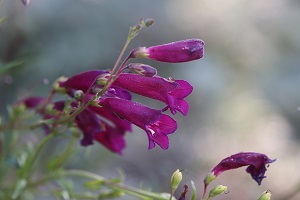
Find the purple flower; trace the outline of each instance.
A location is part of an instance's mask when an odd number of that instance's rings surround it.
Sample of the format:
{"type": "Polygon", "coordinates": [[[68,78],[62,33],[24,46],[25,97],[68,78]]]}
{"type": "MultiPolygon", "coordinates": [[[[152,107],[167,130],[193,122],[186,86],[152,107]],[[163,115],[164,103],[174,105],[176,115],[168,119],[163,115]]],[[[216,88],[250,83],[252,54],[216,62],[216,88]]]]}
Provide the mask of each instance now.
{"type": "Polygon", "coordinates": [[[96,78],[100,76],[101,75],[109,73],[108,71],[104,70],[93,70],[89,71],[77,74],[69,78],[65,81],[60,82],[59,85],[61,87],[65,88],[67,91],[72,90],[81,90],[84,92],[86,92],[92,85],[96,83],[96,78]]]}
{"type": "Polygon", "coordinates": [[[130,55],[131,58],[147,58],[158,61],[165,62],[175,63],[186,62],[202,58],[204,54],[204,43],[202,40],[198,39],[188,39],[186,40],[178,41],[166,44],[154,46],[148,48],[144,47],[140,47],[132,51],[130,55]]]}
{"type": "MultiPolygon", "coordinates": [[[[84,146],[92,145],[96,141],[100,143],[106,147],[113,152],[120,154],[122,154],[122,151],[126,146],[124,138],[126,131],[131,131],[131,123],[126,120],[122,120],[114,114],[108,109],[90,106],[77,115],[74,121],[78,128],[82,130],[83,136],[81,140],[81,145],[84,146]]],[[[58,101],[53,103],[49,103],[45,106],[52,105],[52,113],[48,113],[45,109],[40,109],[41,105],[43,105],[46,101],[46,99],[41,97],[29,97],[18,102],[18,104],[23,103],[28,109],[34,109],[38,113],[45,119],[58,118],[58,117],[64,109],[65,105],[65,101],[58,101]],[[53,113],[57,115],[51,114],[53,113]]],[[[46,133],[50,133],[50,127],[46,124],[42,126],[45,129],[46,133]]],[[[75,102],[70,105],[74,109],[79,105],[75,102]]],[[[58,125],[53,124],[54,127],[58,125]]]]}
{"type": "Polygon", "coordinates": [[[100,133],[95,134],[95,140],[97,141],[113,152],[115,152],[121,155],[122,154],[122,150],[126,147],[126,143],[124,138],[126,130],[116,126],[112,126],[103,122],[102,125],[102,129],[100,133]]]}
{"type": "Polygon", "coordinates": [[[167,104],[167,106],[164,110],[169,108],[172,114],[176,114],[176,110],[180,112],[184,115],[187,115],[189,107],[188,103],[183,99],[189,95],[192,92],[193,88],[189,83],[183,80],[168,80],[158,76],[152,77],[146,77],[134,74],[122,73],[112,85],[117,86],[129,91],[148,97],[154,99],[161,101],[167,104]]]}
{"type": "Polygon", "coordinates": [[[146,131],[149,141],[149,149],[155,148],[155,143],[159,145],[163,149],[168,149],[169,143],[167,135],[173,133],[177,129],[177,125],[176,121],[167,115],[162,114],[160,110],[153,109],[138,103],[123,99],[113,98],[107,97],[109,98],[104,98],[100,99],[100,105],[111,110],[114,113],[122,119],[125,119],[146,131]]]}
{"type": "Polygon", "coordinates": [[[260,185],[262,181],[262,179],[266,177],[265,172],[267,171],[266,166],[267,165],[276,161],[276,159],[272,160],[269,158],[264,154],[252,152],[242,152],[230,156],[224,159],[216,166],[215,166],[207,176],[204,181],[205,185],[207,185],[213,180],[220,174],[225,171],[234,169],[245,166],[249,166],[246,168],[246,172],[250,173],[253,179],[260,185]]]}
{"type": "Polygon", "coordinates": [[[18,104],[23,103],[27,108],[34,109],[38,107],[44,102],[46,101],[46,98],[40,97],[28,97],[16,103],[18,104]]]}

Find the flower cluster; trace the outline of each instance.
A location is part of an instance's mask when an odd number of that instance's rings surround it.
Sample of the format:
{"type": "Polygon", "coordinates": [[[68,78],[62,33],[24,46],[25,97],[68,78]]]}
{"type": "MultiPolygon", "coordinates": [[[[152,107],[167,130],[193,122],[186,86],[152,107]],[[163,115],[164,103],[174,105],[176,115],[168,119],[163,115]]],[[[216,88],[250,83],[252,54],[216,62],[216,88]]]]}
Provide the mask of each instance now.
{"type": "MultiPolygon", "coordinates": [[[[22,101],[28,108],[34,109],[46,119],[56,119],[56,123],[59,124],[66,121],[63,117],[67,116],[74,121],[77,127],[83,131],[83,137],[80,143],[84,146],[91,145],[96,141],[102,144],[111,151],[121,154],[125,146],[124,136],[126,132],[132,130],[131,125],[132,123],[145,131],[149,140],[149,149],[153,149],[157,143],[162,149],[168,149],[169,143],[167,135],[175,132],[177,128],[177,124],[175,120],[164,112],[168,110],[174,115],[178,112],[185,116],[188,112],[189,106],[185,99],[192,91],[193,87],[185,80],[175,80],[171,78],[166,79],[157,75],[157,70],[151,66],[139,63],[131,63],[127,65],[123,64],[115,74],[108,70],[93,70],[80,73],[69,78],[59,79],[55,85],[53,92],[63,92],[73,99],[67,101],[51,102],[50,98],[31,97],[27,98],[22,101]],[[155,109],[131,100],[131,93],[133,93],[154,99],[163,102],[166,106],[160,109],[155,109]],[[49,105],[52,110],[50,113],[46,111],[49,105]],[[124,71],[129,69],[129,73],[124,71]]],[[[199,39],[190,39],[157,46],[137,48],[131,52],[126,61],[133,58],[147,58],[158,61],[175,63],[192,61],[203,57],[204,47],[204,42],[199,39]]],[[[45,125],[46,131],[51,129],[50,125],[45,125]]]]}

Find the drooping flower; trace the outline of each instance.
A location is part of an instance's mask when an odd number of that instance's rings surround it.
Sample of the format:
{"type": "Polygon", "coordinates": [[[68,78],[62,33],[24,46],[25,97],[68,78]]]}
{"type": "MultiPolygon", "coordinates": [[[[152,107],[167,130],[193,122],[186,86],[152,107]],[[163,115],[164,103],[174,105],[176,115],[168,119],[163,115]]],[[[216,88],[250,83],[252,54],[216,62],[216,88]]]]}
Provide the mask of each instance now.
{"type": "Polygon", "coordinates": [[[163,78],[158,76],[150,77],[146,77],[135,74],[122,73],[116,80],[113,85],[135,93],[144,96],[161,101],[167,104],[166,110],[169,108],[172,114],[176,114],[176,110],[180,112],[184,115],[187,115],[189,107],[188,103],[183,99],[186,97],[192,92],[193,88],[187,81],[181,80],[171,80],[163,78]]]}
{"type": "Polygon", "coordinates": [[[168,149],[169,143],[167,135],[173,133],[177,129],[177,125],[176,121],[167,115],[161,113],[161,110],[152,109],[139,103],[123,99],[109,97],[107,98],[100,98],[100,105],[111,110],[111,111],[122,119],[125,119],[146,131],[149,141],[149,149],[155,148],[155,143],[159,145],[163,149],[168,149]]]}
{"type": "Polygon", "coordinates": [[[266,176],[265,175],[266,170],[267,172],[266,165],[267,165],[276,161],[276,159],[272,160],[267,156],[264,154],[253,152],[242,152],[230,156],[222,160],[218,165],[214,167],[204,180],[205,185],[207,185],[223,172],[225,171],[234,169],[245,166],[249,166],[246,168],[246,172],[250,174],[255,181],[260,185],[262,181],[266,176]]]}
{"type": "Polygon", "coordinates": [[[141,47],[137,48],[131,52],[130,57],[133,58],[146,58],[158,61],[165,62],[175,63],[186,62],[202,58],[204,54],[204,43],[202,40],[198,39],[188,39],[186,40],[178,41],[161,45],[154,46],[147,48],[145,47],[141,47]]]}

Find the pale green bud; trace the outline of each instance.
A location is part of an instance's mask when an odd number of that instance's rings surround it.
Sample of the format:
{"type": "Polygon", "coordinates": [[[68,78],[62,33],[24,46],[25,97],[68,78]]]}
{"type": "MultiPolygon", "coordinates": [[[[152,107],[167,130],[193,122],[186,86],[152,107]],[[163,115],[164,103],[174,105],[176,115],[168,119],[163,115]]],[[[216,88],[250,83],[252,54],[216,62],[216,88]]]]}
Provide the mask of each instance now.
{"type": "Polygon", "coordinates": [[[61,88],[59,83],[62,82],[64,82],[68,79],[65,77],[61,77],[59,78],[54,82],[53,86],[53,90],[57,93],[65,94],[66,93],[66,89],[62,87],[61,88]]]}
{"type": "Polygon", "coordinates": [[[261,195],[258,200],[270,200],[271,198],[271,191],[269,190],[265,190],[267,191],[264,191],[261,195]]]}
{"type": "Polygon", "coordinates": [[[97,84],[102,86],[106,85],[110,76],[110,74],[108,73],[104,74],[103,74],[98,77],[97,78],[97,84]]]}
{"type": "Polygon", "coordinates": [[[76,90],[74,93],[74,98],[77,100],[81,100],[83,98],[84,94],[82,90],[76,90]]]}
{"type": "Polygon", "coordinates": [[[148,58],[149,54],[148,49],[145,47],[139,47],[135,49],[131,52],[130,57],[131,58],[148,58]]]}
{"type": "Polygon", "coordinates": [[[209,195],[210,199],[212,197],[214,197],[218,195],[222,194],[227,191],[227,186],[219,185],[216,186],[212,189],[210,190],[209,195]]]}
{"type": "Polygon", "coordinates": [[[170,184],[171,186],[172,191],[175,191],[180,183],[182,179],[182,173],[178,168],[173,174],[171,178],[170,184]]]}
{"type": "Polygon", "coordinates": [[[145,20],[145,26],[148,27],[152,25],[153,25],[154,21],[154,19],[150,18],[149,18],[145,20]]]}

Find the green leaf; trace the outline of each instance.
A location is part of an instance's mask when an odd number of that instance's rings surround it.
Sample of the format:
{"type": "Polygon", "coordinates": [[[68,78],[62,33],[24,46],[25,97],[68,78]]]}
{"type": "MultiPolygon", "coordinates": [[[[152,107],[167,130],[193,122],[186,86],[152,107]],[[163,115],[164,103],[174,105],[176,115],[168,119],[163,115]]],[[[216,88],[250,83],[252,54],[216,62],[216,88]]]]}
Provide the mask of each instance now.
{"type": "Polygon", "coordinates": [[[5,19],[5,17],[1,17],[3,18],[0,18],[0,25],[5,19]]]}
{"type": "Polygon", "coordinates": [[[87,189],[98,190],[101,188],[104,182],[103,180],[97,180],[95,181],[89,181],[84,183],[84,185],[87,189]]]}
{"type": "Polygon", "coordinates": [[[21,65],[25,63],[25,61],[23,60],[16,60],[11,62],[0,66],[0,74],[2,74],[13,68],[21,65]]]}
{"type": "Polygon", "coordinates": [[[191,183],[193,192],[191,199],[192,200],[196,200],[197,194],[196,188],[194,183],[191,179],[191,183]]]}
{"type": "Polygon", "coordinates": [[[99,194],[98,198],[99,200],[108,199],[112,199],[121,197],[125,194],[123,192],[115,190],[116,191],[108,192],[107,192],[99,194]]]}
{"type": "Polygon", "coordinates": [[[13,200],[18,198],[19,196],[23,191],[27,185],[27,181],[24,179],[20,179],[22,180],[18,180],[18,183],[17,181],[15,189],[11,197],[12,200],[13,198],[13,200]]]}

